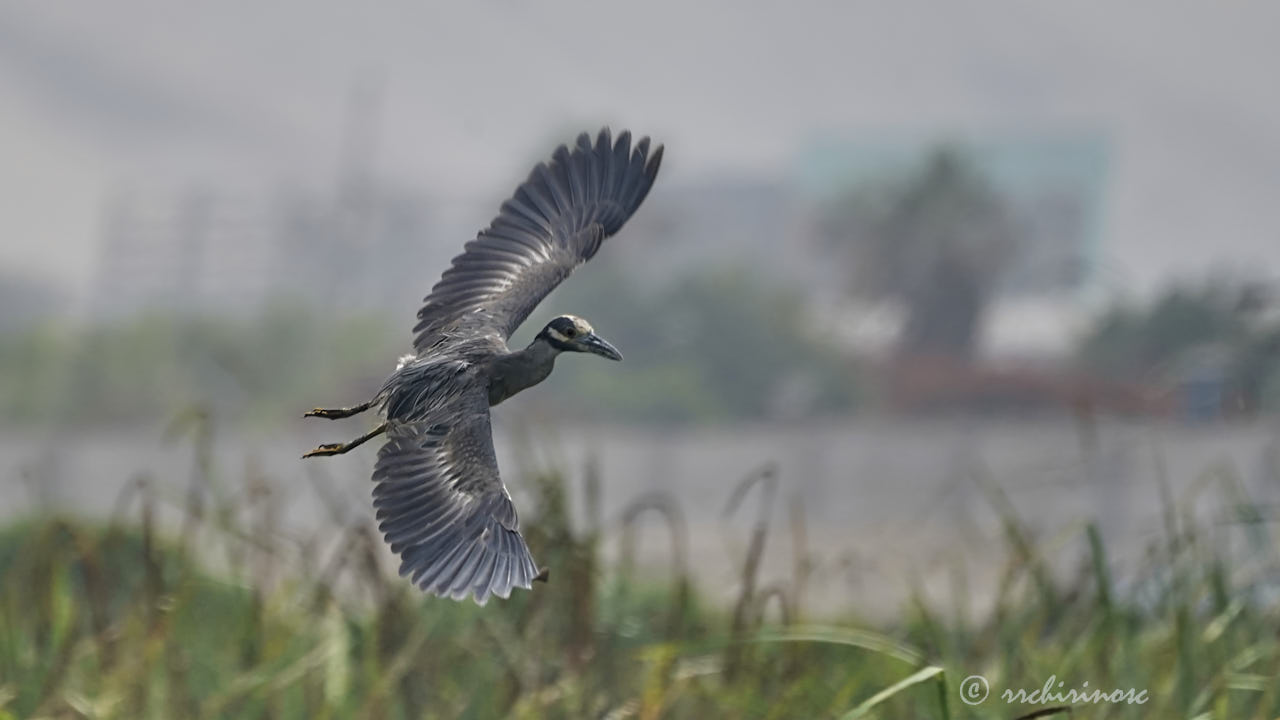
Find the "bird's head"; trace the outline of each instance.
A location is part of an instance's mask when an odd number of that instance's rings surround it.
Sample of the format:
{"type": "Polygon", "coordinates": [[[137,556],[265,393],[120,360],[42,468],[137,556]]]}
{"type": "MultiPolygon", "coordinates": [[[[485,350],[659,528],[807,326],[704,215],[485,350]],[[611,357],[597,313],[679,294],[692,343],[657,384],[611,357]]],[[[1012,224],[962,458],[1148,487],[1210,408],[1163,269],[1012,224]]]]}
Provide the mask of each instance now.
{"type": "Polygon", "coordinates": [[[558,350],[565,352],[582,352],[595,354],[616,361],[622,360],[622,355],[612,344],[595,334],[590,324],[581,318],[570,315],[561,315],[551,320],[542,330],[537,337],[558,350]]]}

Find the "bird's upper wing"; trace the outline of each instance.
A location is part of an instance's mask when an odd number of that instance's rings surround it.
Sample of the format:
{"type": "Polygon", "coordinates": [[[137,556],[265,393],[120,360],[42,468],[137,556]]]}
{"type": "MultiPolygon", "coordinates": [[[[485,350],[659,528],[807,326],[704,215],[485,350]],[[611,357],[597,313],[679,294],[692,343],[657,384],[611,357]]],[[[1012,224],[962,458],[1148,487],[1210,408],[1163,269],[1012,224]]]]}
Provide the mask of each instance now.
{"type": "Polygon", "coordinates": [[[456,395],[454,399],[430,412],[422,421],[392,424],[387,431],[388,441],[379,451],[374,473],[374,503],[381,532],[393,551],[401,557],[400,575],[409,577],[426,592],[461,600],[470,594],[483,605],[491,594],[506,598],[514,587],[529,588],[538,571],[524,540],[518,531],[518,520],[512,501],[500,478],[491,435],[487,394],[478,384],[456,395]]]}
{"type": "Polygon", "coordinates": [[[551,163],[539,163],[503,206],[491,225],[470,241],[426,297],[415,327],[415,348],[420,352],[433,347],[459,326],[497,331],[505,341],[540,301],[578,266],[595,255],[603,239],[617,232],[645,198],[659,169],[663,151],[662,145],[650,152],[647,136],[631,147],[630,133],[624,130],[614,143],[607,128],[600,133],[593,146],[585,133],[579,136],[572,151],[562,144],[554,153],[551,163]]]}

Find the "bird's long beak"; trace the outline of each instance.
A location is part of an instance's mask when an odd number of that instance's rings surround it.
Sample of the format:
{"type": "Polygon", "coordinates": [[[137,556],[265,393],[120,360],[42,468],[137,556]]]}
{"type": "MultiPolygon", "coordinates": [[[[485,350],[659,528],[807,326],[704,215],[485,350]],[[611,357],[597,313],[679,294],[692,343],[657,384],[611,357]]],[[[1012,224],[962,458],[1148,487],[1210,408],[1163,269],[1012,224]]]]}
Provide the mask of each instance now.
{"type": "Polygon", "coordinates": [[[616,361],[621,361],[623,357],[619,350],[607,341],[595,334],[591,333],[581,338],[579,343],[585,352],[589,352],[616,361]]]}

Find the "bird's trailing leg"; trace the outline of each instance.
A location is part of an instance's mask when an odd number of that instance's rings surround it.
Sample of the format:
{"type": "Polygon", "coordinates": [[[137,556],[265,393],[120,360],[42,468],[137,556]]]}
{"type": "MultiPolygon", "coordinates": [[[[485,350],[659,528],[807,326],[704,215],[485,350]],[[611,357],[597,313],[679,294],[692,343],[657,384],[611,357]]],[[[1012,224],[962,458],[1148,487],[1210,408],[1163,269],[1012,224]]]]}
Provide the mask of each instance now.
{"type": "Polygon", "coordinates": [[[372,405],[372,401],[359,405],[346,408],[329,409],[319,408],[314,409],[305,413],[303,417],[317,417],[329,419],[340,419],[350,417],[365,411],[372,405]]]}
{"type": "Polygon", "coordinates": [[[347,443],[324,444],[304,454],[303,458],[322,456],[330,456],[343,454],[357,447],[387,430],[387,423],[385,422],[369,432],[347,443]]]}

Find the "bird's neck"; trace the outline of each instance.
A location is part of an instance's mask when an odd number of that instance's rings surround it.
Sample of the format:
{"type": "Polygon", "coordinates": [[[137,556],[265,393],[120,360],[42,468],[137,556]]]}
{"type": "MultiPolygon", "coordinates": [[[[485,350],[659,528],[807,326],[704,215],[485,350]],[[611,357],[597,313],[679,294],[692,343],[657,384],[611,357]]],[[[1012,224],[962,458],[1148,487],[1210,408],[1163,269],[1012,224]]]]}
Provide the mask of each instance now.
{"type": "Polygon", "coordinates": [[[489,405],[494,406],[517,393],[542,381],[551,373],[556,357],[562,352],[541,338],[536,338],[530,345],[523,349],[497,357],[493,362],[489,392],[489,405]]]}

